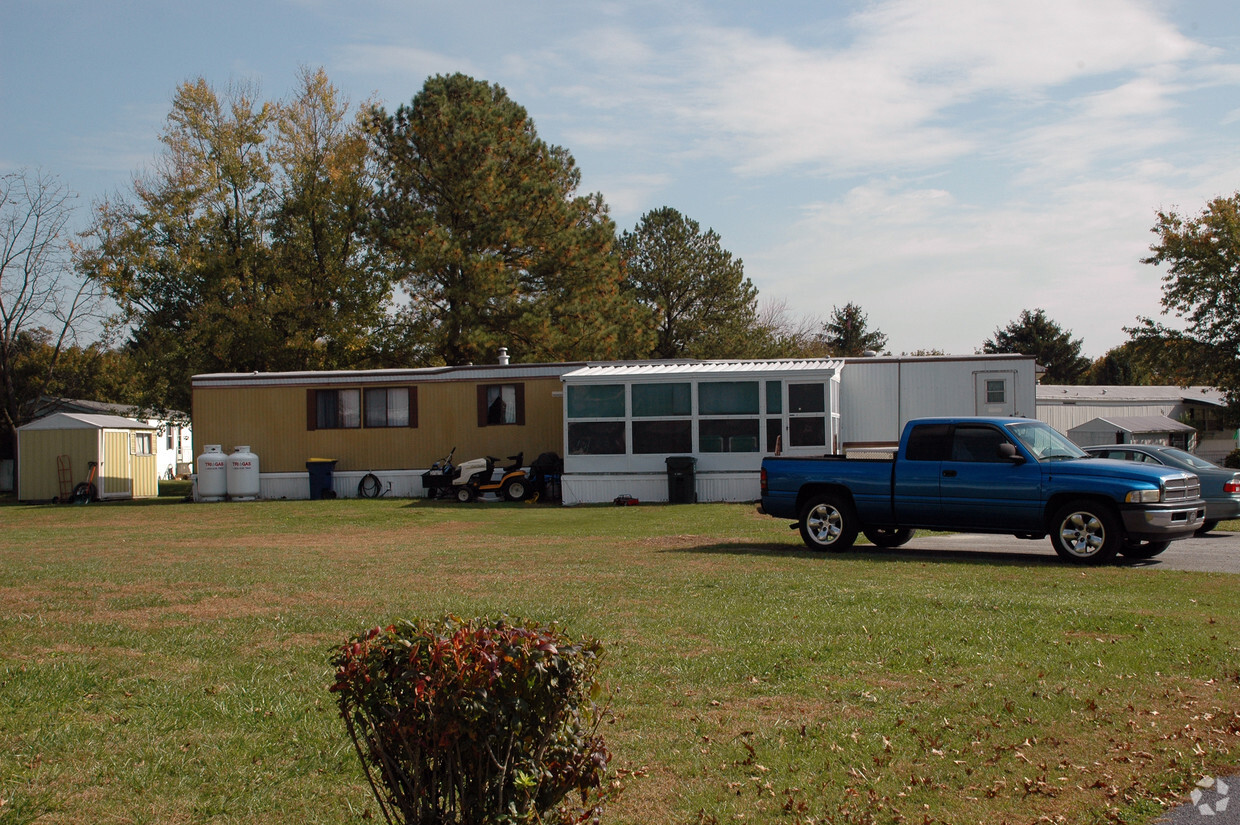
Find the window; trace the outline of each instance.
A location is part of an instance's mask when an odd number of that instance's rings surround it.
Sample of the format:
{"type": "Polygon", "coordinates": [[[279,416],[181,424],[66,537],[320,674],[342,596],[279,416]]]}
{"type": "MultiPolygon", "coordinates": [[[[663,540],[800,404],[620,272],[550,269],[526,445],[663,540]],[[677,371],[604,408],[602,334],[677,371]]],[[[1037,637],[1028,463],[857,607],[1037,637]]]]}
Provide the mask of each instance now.
{"type": "Polygon", "coordinates": [[[367,428],[416,427],[416,388],[402,387],[392,388],[369,388],[364,391],[365,424],[367,428]]]}
{"type": "Polygon", "coordinates": [[[1007,460],[999,455],[999,445],[1010,442],[998,431],[988,427],[958,426],[954,433],[950,460],[968,462],[1003,462],[1007,460]]]}
{"type": "Polygon", "coordinates": [[[307,430],[326,429],[352,429],[361,427],[361,394],[359,389],[308,390],[307,417],[307,430]]]}
{"type": "Polygon", "coordinates": [[[1005,403],[1006,389],[1006,381],[999,379],[986,379],[985,383],[986,401],[987,404],[1001,404],[1005,403]]]}
{"type": "Polygon", "coordinates": [[[700,453],[746,452],[759,452],[759,421],[755,419],[705,419],[699,422],[699,437],[700,453]]]}
{"type": "Polygon", "coordinates": [[[789,414],[789,446],[796,447],[825,446],[827,442],[826,411],[826,389],[823,383],[788,384],[789,414]]]}
{"type": "Polygon", "coordinates": [[[704,382],[698,384],[699,406],[699,414],[704,415],[757,415],[759,411],[759,382],[704,382]]]}
{"type": "Polygon", "coordinates": [[[146,432],[141,433],[134,433],[134,455],[153,455],[153,447],[154,437],[152,433],[146,432]]]}
{"type": "Polygon", "coordinates": [[[478,385],[477,389],[478,409],[478,427],[525,424],[524,393],[524,383],[510,384],[478,385]]]}
{"type": "Polygon", "coordinates": [[[625,387],[622,383],[611,385],[568,386],[567,411],[568,418],[621,418],[625,416],[625,387]]]}
{"type": "Polygon", "coordinates": [[[689,382],[666,383],[632,384],[632,453],[637,454],[662,454],[692,452],[692,423],[689,417],[692,412],[692,386],[689,382]]]}
{"type": "Polygon", "coordinates": [[[946,460],[950,454],[950,424],[926,424],[915,426],[909,436],[906,448],[906,460],[921,461],[939,461],[946,460]]]}
{"type": "Polygon", "coordinates": [[[682,420],[635,420],[632,425],[633,439],[633,454],[692,453],[692,422],[687,419],[682,420]]]}
{"type": "Polygon", "coordinates": [[[632,389],[633,418],[677,416],[691,416],[691,385],[687,383],[660,383],[658,384],[633,384],[632,389]]]}
{"type": "Polygon", "coordinates": [[[625,423],[621,421],[602,421],[600,422],[569,422],[568,427],[569,453],[575,455],[622,455],[626,453],[625,423]]]}
{"type": "Polygon", "coordinates": [[[175,445],[175,437],[171,430],[169,430],[166,436],[166,443],[165,448],[168,450],[172,450],[175,445]]]}
{"type": "Polygon", "coordinates": [[[766,381],[766,412],[773,415],[782,413],[782,383],[779,381],[766,381]]]}

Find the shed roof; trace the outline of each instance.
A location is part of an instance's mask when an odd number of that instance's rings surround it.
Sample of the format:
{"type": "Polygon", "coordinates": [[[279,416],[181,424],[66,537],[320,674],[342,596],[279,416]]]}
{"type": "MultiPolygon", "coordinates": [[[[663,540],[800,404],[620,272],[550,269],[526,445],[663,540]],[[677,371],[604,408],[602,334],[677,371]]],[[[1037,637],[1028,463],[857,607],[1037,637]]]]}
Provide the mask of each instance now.
{"type": "Polygon", "coordinates": [[[75,413],[56,413],[29,423],[18,428],[20,430],[54,430],[77,429],[129,429],[150,430],[157,429],[153,425],[132,419],[114,415],[75,413]]]}
{"type": "Polygon", "coordinates": [[[610,378],[643,378],[713,374],[717,375],[789,373],[808,372],[839,372],[845,363],[841,360],[819,359],[772,359],[767,360],[733,361],[728,360],[710,361],[668,361],[634,362],[591,365],[563,374],[563,380],[610,378]]]}
{"type": "Polygon", "coordinates": [[[1077,430],[1095,430],[1102,426],[1132,433],[1179,432],[1194,431],[1194,427],[1174,420],[1165,416],[1134,416],[1132,417],[1099,417],[1072,428],[1069,432],[1077,430]]]}
{"type": "Polygon", "coordinates": [[[1194,402],[1217,406],[1225,406],[1222,392],[1216,388],[1201,386],[1180,387],[1176,386],[1128,386],[1106,385],[1089,386],[1063,385],[1038,385],[1035,390],[1038,404],[1051,404],[1067,402],[1082,403],[1159,403],[1194,402]]]}

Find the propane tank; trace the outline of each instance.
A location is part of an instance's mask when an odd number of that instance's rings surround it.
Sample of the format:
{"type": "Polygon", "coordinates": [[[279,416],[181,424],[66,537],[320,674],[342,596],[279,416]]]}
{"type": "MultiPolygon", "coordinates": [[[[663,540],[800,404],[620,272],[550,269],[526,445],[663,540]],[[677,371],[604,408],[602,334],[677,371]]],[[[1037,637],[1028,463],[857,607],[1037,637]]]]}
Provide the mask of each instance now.
{"type": "Polygon", "coordinates": [[[197,475],[196,487],[198,501],[217,502],[223,500],[227,492],[226,471],[226,457],[222,450],[221,445],[206,445],[203,454],[196,459],[197,475]]]}
{"type": "Polygon", "coordinates": [[[226,476],[228,497],[232,500],[248,501],[256,499],[260,491],[259,457],[251,452],[248,445],[236,446],[233,453],[228,456],[226,476]]]}

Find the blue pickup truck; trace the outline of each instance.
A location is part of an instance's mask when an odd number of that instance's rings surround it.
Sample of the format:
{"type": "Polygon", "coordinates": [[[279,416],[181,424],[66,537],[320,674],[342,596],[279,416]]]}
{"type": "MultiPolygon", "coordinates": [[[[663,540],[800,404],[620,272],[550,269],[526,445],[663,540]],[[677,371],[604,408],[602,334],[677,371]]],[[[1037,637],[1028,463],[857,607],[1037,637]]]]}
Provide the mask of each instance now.
{"type": "Polygon", "coordinates": [[[851,546],[860,532],[881,548],[905,544],[916,529],[1009,534],[1034,540],[1049,536],[1054,549],[1063,559],[1080,564],[1102,564],[1118,553],[1134,558],[1150,558],[1162,552],[1172,540],[1190,537],[1203,523],[1205,511],[1197,475],[1176,469],[1091,457],[1050,426],[1028,418],[917,418],[906,425],[894,459],[851,459],[838,456],[804,457],[766,456],[761,471],[761,513],[794,520],[806,545],[814,550],[844,550],[851,546]]]}

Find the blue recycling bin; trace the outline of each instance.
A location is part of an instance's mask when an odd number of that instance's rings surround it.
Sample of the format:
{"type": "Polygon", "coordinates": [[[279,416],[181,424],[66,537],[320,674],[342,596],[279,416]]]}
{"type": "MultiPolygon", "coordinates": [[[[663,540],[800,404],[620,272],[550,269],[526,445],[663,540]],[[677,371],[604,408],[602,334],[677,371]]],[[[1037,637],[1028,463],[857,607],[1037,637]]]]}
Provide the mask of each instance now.
{"type": "Polygon", "coordinates": [[[337,497],[333,488],[333,472],[337,461],[333,459],[313,458],[306,462],[309,478],[310,500],[333,499],[337,497]]]}

